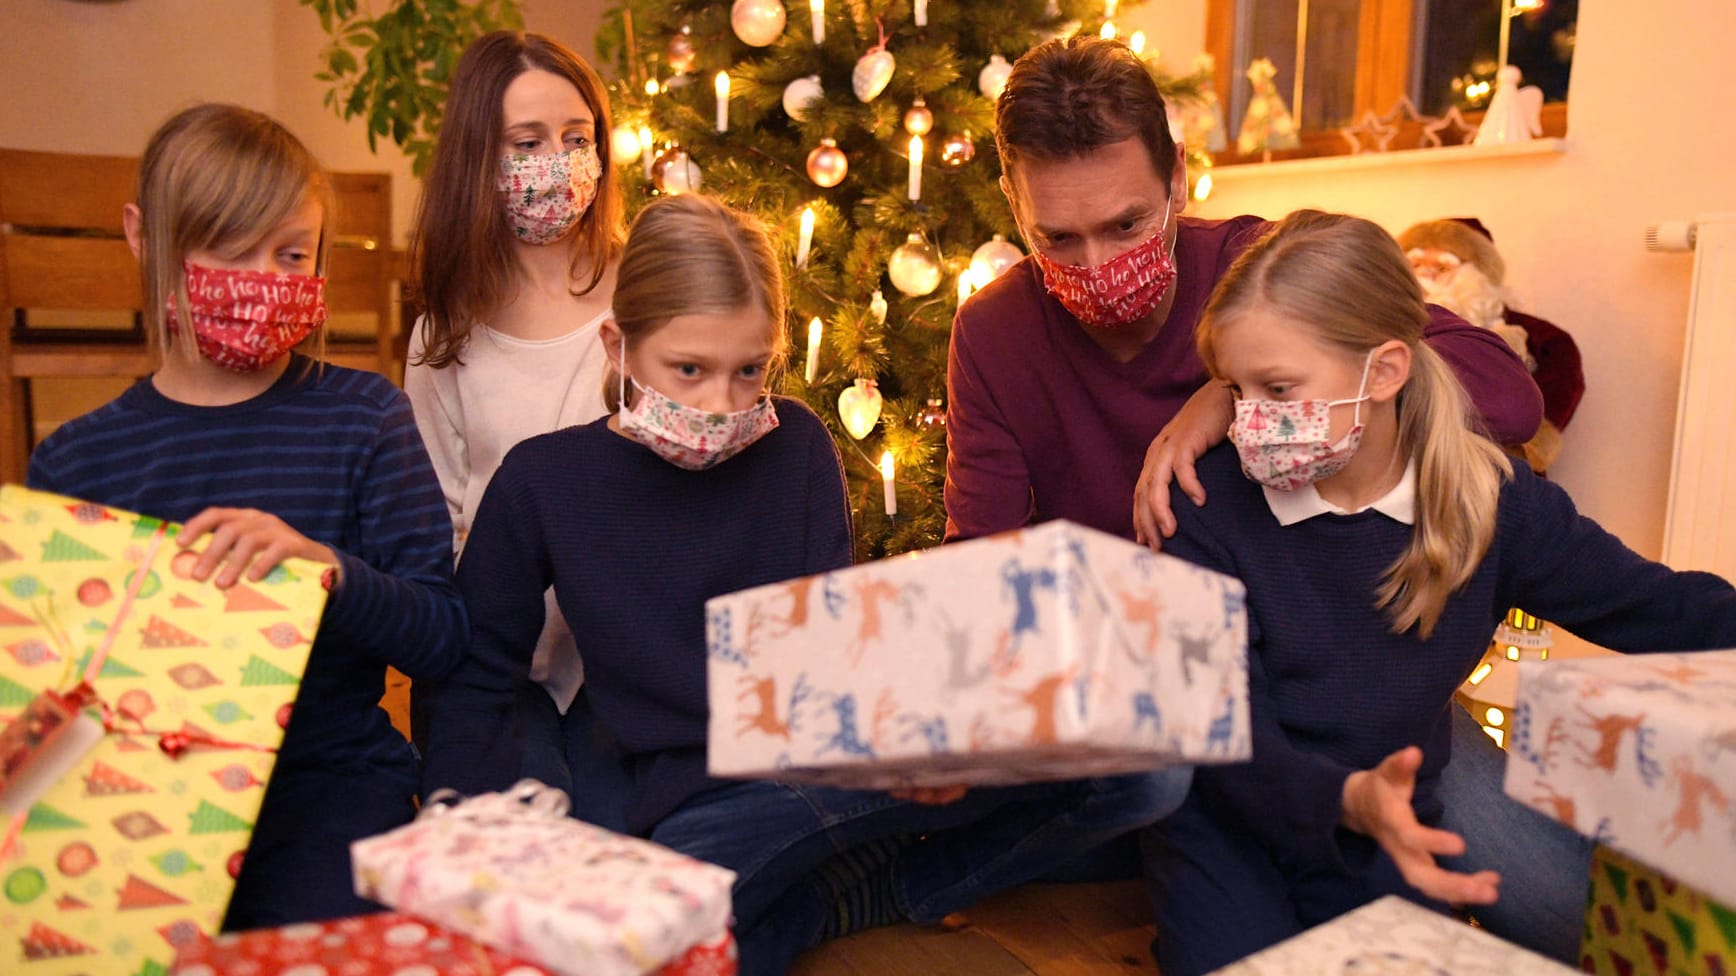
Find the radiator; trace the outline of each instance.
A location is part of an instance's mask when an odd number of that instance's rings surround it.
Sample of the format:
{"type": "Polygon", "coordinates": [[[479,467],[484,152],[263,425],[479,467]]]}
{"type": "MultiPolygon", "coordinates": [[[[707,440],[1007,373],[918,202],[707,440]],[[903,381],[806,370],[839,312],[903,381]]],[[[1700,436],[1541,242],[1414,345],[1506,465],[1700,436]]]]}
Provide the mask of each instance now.
{"type": "Polygon", "coordinates": [[[1705,215],[1688,224],[1665,224],[1647,230],[1647,248],[1662,250],[1692,249],[1695,255],[1678,406],[1662,561],[1678,570],[1706,570],[1736,581],[1736,500],[1736,456],[1729,433],[1736,425],[1736,214],[1705,215]]]}

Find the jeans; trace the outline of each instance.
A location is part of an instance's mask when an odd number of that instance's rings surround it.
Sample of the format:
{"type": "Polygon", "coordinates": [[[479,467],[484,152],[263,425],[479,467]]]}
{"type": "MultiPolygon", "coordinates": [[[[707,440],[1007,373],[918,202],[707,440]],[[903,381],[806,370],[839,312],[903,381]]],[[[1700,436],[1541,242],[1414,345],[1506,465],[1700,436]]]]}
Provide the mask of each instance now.
{"type": "Polygon", "coordinates": [[[1506,756],[1463,709],[1453,705],[1452,755],[1439,784],[1439,795],[1446,805],[1442,827],[1464,837],[1467,852],[1459,857],[1439,859],[1444,867],[1461,872],[1495,869],[1501,876],[1498,903],[1474,908],[1472,915],[1493,934],[1571,966],[1577,966],[1593,845],[1589,839],[1506,796],[1502,790],[1506,756]]]}
{"type": "Polygon", "coordinates": [[[563,717],[543,687],[533,682],[524,682],[515,716],[517,736],[521,744],[520,777],[534,779],[565,792],[572,800],[570,816],[618,832],[626,833],[625,812],[632,781],[622,749],[597,718],[583,686],[563,717]]]}
{"type": "Polygon", "coordinates": [[[939,806],[904,803],[885,793],[755,782],[737,784],[696,796],[653,829],[651,840],[737,872],[732,898],[743,975],[783,973],[799,953],[815,944],[832,905],[812,879],[817,868],[832,856],[862,844],[894,837],[918,837],[895,856],[889,869],[898,912],[911,922],[932,923],[993,893],[1032,879],[1113,838],[1170,814],[1182,801],[1192,780],[1191,766],[1153,773],[972,791],[955,803],[939,806]]]}

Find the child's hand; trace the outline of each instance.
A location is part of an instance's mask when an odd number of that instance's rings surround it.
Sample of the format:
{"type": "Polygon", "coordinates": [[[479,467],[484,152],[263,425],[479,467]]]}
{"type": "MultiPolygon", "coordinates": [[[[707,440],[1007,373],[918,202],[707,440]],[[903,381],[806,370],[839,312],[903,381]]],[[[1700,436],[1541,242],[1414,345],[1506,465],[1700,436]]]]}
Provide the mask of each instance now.
{"type": "Polygon", "coordinates": [[[1424,895],[1454,904],[1493,904],[1498,898],[1499,875],[1491,870],[1465,874],[1441,869],[1434,860],[1436,855],[1456,856],[1464,851],[1464,840],[1453,832],[1426,827],[1417,820],[1411,803],[1416,773],[1422,761],[1422,751],[1413,745],[1392,754],[1373,770],[1353,772],[1344,784],[1342,822],[1345,827],[1373,838],[1394,861],[1406,881],[1424,895]]]}
{"type": "Polygon", "coordinates": [[[1195,472],[1195,461],[1224,438],[1234,417],[1233,403],[1223,383],[1211,381],[1193,394],[1179,412],[1159,433],[1149,446],[1135,492],[1133,514],[1136,541],[1158,551],[1164,538],[1175,534],[1176,524],[1170,505],[1170,483],[1176,480],[1195,505],[1205,505],[1205,492],[1195,472]]]}
{"type": "Polygon", "coordinates": [[[250,582],[259,582],[287,557],[294,556],[335,566],[339,565],[335,552],[329,547],[310,540],[270,513],[256,510],[212,507],[205,510],[187,522],[177,538],[177,544],[184,550],[190,550],[208,533],[210,539],[190,573],[195,580],[206,581],[216,572],[214,583],[220,590],[232,587],[245,573],[250,582]]]}
{"type": "Polygon", "coordinates": [[[960,786],[951,787],[918,787],[889,791],[890,795],[899,800],[926,805],[947,805],[962,799],[968,791],[968,787],[960,786]]]}

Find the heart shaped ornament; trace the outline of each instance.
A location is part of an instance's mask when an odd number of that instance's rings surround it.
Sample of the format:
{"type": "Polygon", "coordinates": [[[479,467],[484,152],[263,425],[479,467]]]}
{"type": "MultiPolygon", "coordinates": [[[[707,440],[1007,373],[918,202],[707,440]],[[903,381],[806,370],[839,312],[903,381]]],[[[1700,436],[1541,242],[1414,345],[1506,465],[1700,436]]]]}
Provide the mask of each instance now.
{"type": "Polygon", "coordinates": [[[883,47],[875,47],[857,61],[852,74],[852,86],[855,94],[862,103],[870,102],[885,89],[895,71],[895,60],[892,54],[883,47]]]}
{"type": "Polygon", "coordinates": [[[857,440],[863,439],[872,432],[881,414],[884,396],[878,391],[875,381],[858,377],[852,386],[840,393],[838,402],[839,414],[848,433],[857,440]]]}

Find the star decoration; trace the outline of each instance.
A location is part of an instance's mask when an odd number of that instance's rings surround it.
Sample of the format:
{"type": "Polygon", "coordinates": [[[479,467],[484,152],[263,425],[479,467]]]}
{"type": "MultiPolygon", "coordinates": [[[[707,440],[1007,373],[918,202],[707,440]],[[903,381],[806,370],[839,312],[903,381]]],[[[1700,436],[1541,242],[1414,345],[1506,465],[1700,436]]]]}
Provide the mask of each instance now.
{"type": "Polygon", "coordinates": [[[1452,144],[1457,145],[1469,142],[1475,132],[1475,128],[1464,119],[1458,107],[1453,105],[1441,118],[1425,122],[1423,129],[1423,144],[1430,147],[1440,147],[1445,144],[1441,136],[1442,132],[1453,132],[1457,134],[1452,144]]]}
{"type": "Polygon", "coordinates": [[[1349,145],[1351,155],[1360,154],[1366,150],[1381,152],[1387,151],[1390,142],[1397,133],[1398,127],[1390,124],[1370,110],[1365,112],[1359,121],[1354,125],[1339,128],[1339,132],[1349,145]]]}

